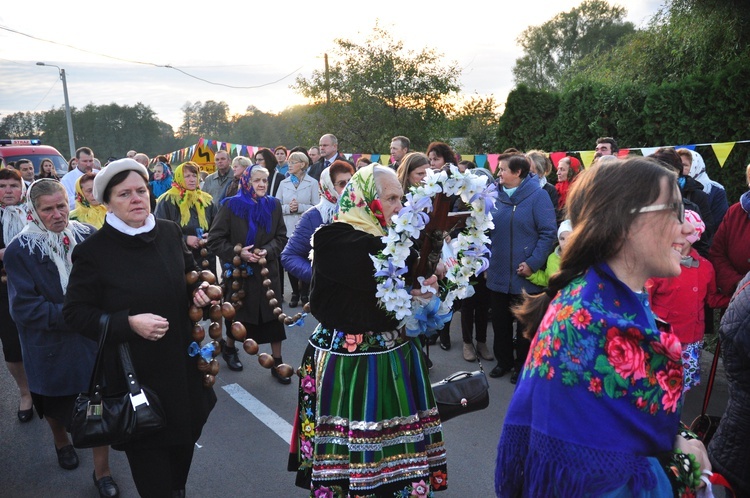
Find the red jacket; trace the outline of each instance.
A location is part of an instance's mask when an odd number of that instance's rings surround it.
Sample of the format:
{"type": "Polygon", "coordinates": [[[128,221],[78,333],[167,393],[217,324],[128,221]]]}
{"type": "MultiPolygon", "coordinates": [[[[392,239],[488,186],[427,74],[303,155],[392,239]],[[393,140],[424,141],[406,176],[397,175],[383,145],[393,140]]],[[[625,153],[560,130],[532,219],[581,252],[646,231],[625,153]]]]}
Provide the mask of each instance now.
{"type": "Polygon", "coordinates": [[[727,305],[729,299],[717,293],[714,277],[714,270],[710,262],[698,254],[695,249],[691,249],[690,255],[699,261],[699,267],[681,267],[682,271],[678,277],[648,279],[646,285],[650,298],[653,312],[661,319],[669,323],[673,331],[683,345],[701,340],[704,334],[705,317],[704,306],[706,302],[713,308],[727,305]]]}
{"type": "Polygon", "coordinates": [[[716,286],[722,294],[731,297],[738,283],[750,270],[750,219],[747,212],[743,210],[739,202],[734,204],[729,208],[714,237],[709,253],[709,258],[713,265],[716,273],[716,286]]]}

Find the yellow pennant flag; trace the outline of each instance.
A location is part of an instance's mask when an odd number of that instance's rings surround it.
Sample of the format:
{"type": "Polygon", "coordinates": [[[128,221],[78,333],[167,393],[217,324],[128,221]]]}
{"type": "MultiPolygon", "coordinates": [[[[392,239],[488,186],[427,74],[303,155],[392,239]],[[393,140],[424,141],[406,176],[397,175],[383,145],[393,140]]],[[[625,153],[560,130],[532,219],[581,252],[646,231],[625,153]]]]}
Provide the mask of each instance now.
{"type": "Polygon", "coordinates": [[[588,151],[579,151],[582,161],[582,162],[587,169],[590,166],[594,159],[595,155],[595,151],[591,150],[586,150],[588,151]]]}
{"type": "Polygon", "coordinates": [[[723,167],[727,158],[734,146],[736,142],[727,142],[725,143],[717,143],[711,144],[713,150],[721,167],[723,167]]]}

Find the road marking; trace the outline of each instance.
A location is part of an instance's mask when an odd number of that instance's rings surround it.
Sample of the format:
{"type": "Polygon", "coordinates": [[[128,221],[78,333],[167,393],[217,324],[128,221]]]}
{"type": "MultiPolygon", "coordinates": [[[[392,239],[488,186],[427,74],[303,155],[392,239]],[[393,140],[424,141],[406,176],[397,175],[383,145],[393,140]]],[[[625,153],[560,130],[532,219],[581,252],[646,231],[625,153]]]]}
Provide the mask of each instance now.
{"type": "Polygon", "coordinates": [[[293,429],[292,425],[285,420],[239,385],[234,383],[222,387],[230,396],[248,411],[279,436],[283,440],[288,443],[291,439],[293,429]]]}

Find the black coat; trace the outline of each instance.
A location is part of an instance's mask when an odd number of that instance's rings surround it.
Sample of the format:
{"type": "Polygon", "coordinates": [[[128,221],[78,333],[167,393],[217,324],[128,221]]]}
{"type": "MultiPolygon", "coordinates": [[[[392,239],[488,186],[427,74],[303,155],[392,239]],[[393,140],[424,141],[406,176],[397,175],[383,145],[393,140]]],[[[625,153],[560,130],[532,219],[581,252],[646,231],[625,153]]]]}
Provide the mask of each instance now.
{"type": "MultiPolygon", "coordinates": [[[[325,163],[326,159],[322,156],[318,161],[309,167],[307,174],[312,177],[317,181],[319,181],[322,172],[325,168],[325,163]]],[[[331,160],[329,165],[335,161],[340,160],[344,161],[348,163],[356,170],[355,166],[352,162],[348,160],[339,152],[337,152],[337,155],[331,160]]]]}
{"type": "Polygon", "coordinates": [[[157,219],[155,228],[149,232],[134,236],[125,235],[105,223],[101,230],[76,247],[72,256],[73,264],[63,311],[68,326],[91,339],[97,340],[100,334],[99,321],[103,313],[110,314],[110,326],[104,351],[105,392],[124,392],[125,383],[116,346],[123,341],[129,343],[136,373],[142,383],[155,390],[161,401],[167,421],[167,428],[143,440],[126,445],[124,449],[160,447],[195,443],[216,401],[213,389],[202,386],[203,375],[197,368],[197,358],[187,356],[188,347],[192,340],[188,308],[193,296],[185,281],[185,272],[198,269],[192,256],[183,242],[180,228],[175,222],[157,219]],[[136,334],[129,326],[128,316],[150,312],[168,318],[169,329],[162,339],[155,341],[147,340],[136,334]]]}
{"type": "MultiPolygon", "coordinates": [[[[715,472],[719,472],[728,479],[738,497],[750,496],[750,413],[750,284],[736,295],[723,316],[720,329],[722,357],[728,382],[729,392],[728,403],[720,424],[708,447],[709,458],[715,472]]],[[[738,285],[740,289],[750,278],[749,273],[738,285]]]]}

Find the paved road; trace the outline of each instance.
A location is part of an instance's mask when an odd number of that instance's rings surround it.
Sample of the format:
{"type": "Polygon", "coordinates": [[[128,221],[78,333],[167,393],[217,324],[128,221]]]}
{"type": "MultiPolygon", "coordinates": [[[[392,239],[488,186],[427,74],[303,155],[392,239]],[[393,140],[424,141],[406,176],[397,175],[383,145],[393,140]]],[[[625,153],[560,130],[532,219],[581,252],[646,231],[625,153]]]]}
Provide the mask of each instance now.
{"type": "MultiPolygon", "coordinates": [[[[288,443],[296,400],[296,381],[290,386],[280,385],[251,357],[242,352],[240,357],[246,368],[241,372],[231,372],[223,365],[215,386],[218,402],[199,440],[187,488],[188,496],[254,497],[258,496],[291,497],[307,496],[305,491],[294,486],[294,474],[286,471],[288,443]]],[[[91,478],[93,466],[90,450],[79,450],[81,464],[77,470],[66,471],[58,467],[49,429],[45,422],[36,418],[32,422],[21,425],[16,418],[18,398],[12,379],[5,368],[0,368],[0,497],[24,498],[29,497],[98,497],[91,478]]],[[[505,413],[513,388],[507,377],[490,380],[490,406],[485,410],[453,419],[443,424],[448,454],[449,489],[437,495],[442,498],[457,497],[492,497],[495,450],[505,413]]],[[[430,351],[435,364],[430,376],[435,382],[458,370],[473,370],[478,366],[462,360],[460,319],[457,315],[452,324],[451,334],[454,347],[447,352],[433,346],[430,351]]],[[[305,326],[288,328],[283,352],[285,361],[297,367],[315,322],[310,316],[305,326]]],[[[110,457],[111,467],[124,497],[137,497],[124,453],[112,451],[110,457]]],[[[690,421],[699,412],[704,390],[700,386],[688,396],[682,420],[690,421]]],[[[712,413],[721,412],[726,401],[726,384],[721,374],[715,392],[712,413]]],[[[710,366],[711,354],[705,354],[703,367],[706,375],[710,366]]],[[[493,361],[484,367],[488,372],[494,365],[493,361]]]]}

